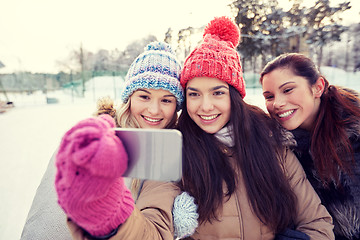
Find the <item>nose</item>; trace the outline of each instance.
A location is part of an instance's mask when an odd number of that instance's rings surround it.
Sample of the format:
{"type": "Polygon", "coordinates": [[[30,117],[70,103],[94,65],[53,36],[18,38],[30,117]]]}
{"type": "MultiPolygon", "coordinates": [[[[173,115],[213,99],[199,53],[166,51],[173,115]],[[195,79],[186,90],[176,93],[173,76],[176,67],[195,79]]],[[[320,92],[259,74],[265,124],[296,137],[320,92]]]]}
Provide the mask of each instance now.
{"type": "Polygon", "coordinates": [[[208,96],[204,96],[203,98],[202,105],[201,105],[204,112],[208,112],[213,110],[214,109],[214,105],[210,97],[208,96]]]}
{"type": "Polygon", "coordinates": [[[285,105],[286,101],[284,97],[280,96],[276,96],[274,99],[273,106],[275,109],[279,109],[285,105]]]}
{"type": "Polygon", "coordinates": [[[160,111],[160,104],[156,101],[151,101],[149,104],[148,109],[149,113],[153,115],[157,115],[160,111]]]}

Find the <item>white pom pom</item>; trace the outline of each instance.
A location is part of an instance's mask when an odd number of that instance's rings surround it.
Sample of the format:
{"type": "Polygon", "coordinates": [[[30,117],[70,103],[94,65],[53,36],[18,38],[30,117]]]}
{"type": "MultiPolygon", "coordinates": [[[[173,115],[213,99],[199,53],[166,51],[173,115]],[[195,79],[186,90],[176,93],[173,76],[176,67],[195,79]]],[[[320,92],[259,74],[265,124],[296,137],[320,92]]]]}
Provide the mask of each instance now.
{"type": "Polygon", "coordinates": [[[197,206],[194,201],[195,199],[186,192],[184,192],[177,196],[174,201],[173,212],[173,216],[175,232],[175,238],[179,239],[190,236],[195,232],[195,230],[198,226],[198,218],[199,216],[197,212],[197,206]]]}

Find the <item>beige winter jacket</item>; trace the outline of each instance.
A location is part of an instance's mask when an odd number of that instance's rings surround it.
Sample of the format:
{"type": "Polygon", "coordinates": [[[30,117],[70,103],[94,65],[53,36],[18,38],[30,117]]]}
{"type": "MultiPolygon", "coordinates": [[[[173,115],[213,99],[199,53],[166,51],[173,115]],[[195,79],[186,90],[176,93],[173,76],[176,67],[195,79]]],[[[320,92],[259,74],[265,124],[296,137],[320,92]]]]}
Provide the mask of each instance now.
{"type": "MultiPolygon", "coordinates": [[[[151,181],[146,181],[143,186],[135,208],[133,212],[126,222],[121,225],[117,234],[110,239],[142,240],[173,239],[173,234],[172,207],[174,199],[180,192],[178,188],[172,183],[162,183],[151,181]]],[[[238,188],[228,201],[224,201],[222,213],[218,221],[207,222],[197,228],[196,232],[192,237],[193,239],[210,240],[220,239],[233,240],[237,239],[246,240],[265,240],[274,239],[274,233],[268,226],[264,225],[252,211],[247,196],[244,186],[240,180],[238,188]]],[[[298,215],[296,222],[298,230],[309,235],[311,239],[321,240],[324,239],[334,239],[332,221],[331,217],[323,205],[321,205],[320,200],[307,180],[304,172],[300,164],[292,152],[288,151],[285,153],[284,170],[298,199],[297,209],[298,215]]],[[[69,227],[73,235],[74,239],[86,239],[81,229],[72,222],[68,222],[69,227]]]]}

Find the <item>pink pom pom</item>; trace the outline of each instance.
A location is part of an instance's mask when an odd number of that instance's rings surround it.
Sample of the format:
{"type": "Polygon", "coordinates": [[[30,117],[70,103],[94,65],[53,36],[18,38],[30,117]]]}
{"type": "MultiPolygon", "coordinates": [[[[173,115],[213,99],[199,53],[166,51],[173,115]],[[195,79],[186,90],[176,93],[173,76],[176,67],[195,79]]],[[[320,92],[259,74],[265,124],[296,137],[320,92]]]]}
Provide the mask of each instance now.
{"type": "Polygon", "coordinates": [[[224,16],[222,17],[218,17],[211,21],[206,27],[204,31],[204,36],[207,34],[211,34],[219,37],[220,39],[221,40],[226,41],[230,41],[233,45],[235,49],[239,43],[240,37],[240,30],[236,24],[230,19],[224,16]]]}

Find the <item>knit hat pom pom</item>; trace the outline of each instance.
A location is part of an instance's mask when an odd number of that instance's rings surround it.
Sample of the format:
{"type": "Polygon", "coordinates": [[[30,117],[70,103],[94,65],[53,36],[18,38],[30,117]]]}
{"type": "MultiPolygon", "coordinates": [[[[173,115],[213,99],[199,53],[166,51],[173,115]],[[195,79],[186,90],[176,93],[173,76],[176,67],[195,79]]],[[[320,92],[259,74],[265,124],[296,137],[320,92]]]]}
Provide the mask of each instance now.
{"type": "Polygon", "coordinates": [[[216,18],[209,23],[206,27],[204,31],[204,35],[209,34],[217,36],[223,41],[230,41],[233,45],[235,49],[239,43],[240,39],[240,31],[239,29],[233,21],[227,17],[223,16],[224,17],[220,17],[216,18]]]}
{"type": "Polygon", "coordinates": [[[149,43],[146,48],[146,51],[153,50],[161,51],[165,51],[171,53],[171,54],[175,54],[171,47],[167,44],[163,42],[151,42],[153,43],[149,43]]]}

